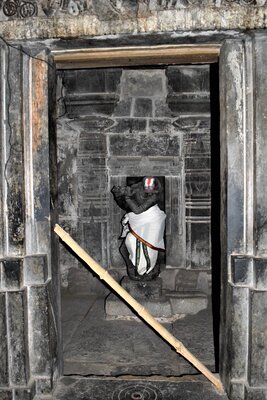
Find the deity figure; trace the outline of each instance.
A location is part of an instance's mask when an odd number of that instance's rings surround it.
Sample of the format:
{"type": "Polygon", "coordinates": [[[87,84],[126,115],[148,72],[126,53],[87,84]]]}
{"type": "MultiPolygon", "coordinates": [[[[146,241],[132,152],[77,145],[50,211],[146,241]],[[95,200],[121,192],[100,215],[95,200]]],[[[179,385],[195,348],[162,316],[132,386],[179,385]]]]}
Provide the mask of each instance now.
{"type": "Polygon", "coordinates": [[[145,177],[139,182],[126,187],[114,186],[111,191],[119,207],[126,211],[122,221],[123,228],[121,238],[125,239],[120,249],[121,253],[126,262],[128,270],[129,277],[134,280],[150,280],[156,277],[160,272],[160,268],[157,264],[158,254],[159,251],[165,251],[164,238],[165,224],[166,214],[159,208],[158,203],[162,188],[161,184],[158,178],[154,177],[145,177]]]}

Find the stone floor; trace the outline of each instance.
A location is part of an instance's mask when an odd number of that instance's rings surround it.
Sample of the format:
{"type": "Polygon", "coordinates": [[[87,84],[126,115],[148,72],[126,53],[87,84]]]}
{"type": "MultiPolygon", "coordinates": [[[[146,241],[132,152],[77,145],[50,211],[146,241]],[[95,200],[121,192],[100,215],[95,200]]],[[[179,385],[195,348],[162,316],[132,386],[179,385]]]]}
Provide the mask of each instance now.
{"type": "Polygon", "coordinates": [[[65,377],[61,379],[53,395],[53,400],[132,400],[227,400],[227,396],[218,392],[204,377],[200,376],[177,378],[156,378],[152,379],[128,378],[106,378],[102,379],[96,378],[65,377]]]}
{"type": "MultiPolygon", "coordinates": [[[[153,376],[161,376],[170,377],[198,373],[186,360],[180,356],[149,327],[144,322],[130,321],[109,321],[104,318],[104,299],[87,296],[77,296],[64,295],[62,301],[63,316],[64,356],[64,375],[96,376],[111,376],[118,377],[122,375],[153,376]]],[[[209,308],[195,315],[187,317],[170,324],[163,325],[178,339],[211,370],[214,371],[213,339],[211,310],[209,308]]]]}
{"type": "MultiPolygon", "coordinates": [[[[105,319],[104,310],[104,299],[97,298],[92,296],[76,296],[65,294],[62,299],[63,311],[64,361],[65,376],[60,379],[54,391],[52,396],[37,396],[36,400],[163,400],[228,400],[227,396],[217,391],[211,383],[173,350],[147,326],[143,322],[131,321],[109,321],[105,319]]],[[[195,315],[187,317],[172,324],[164,325],[169,330],[210,369],[214,371],[214,364],[212,322],[211,310],[210,308],[195,315]]]]}

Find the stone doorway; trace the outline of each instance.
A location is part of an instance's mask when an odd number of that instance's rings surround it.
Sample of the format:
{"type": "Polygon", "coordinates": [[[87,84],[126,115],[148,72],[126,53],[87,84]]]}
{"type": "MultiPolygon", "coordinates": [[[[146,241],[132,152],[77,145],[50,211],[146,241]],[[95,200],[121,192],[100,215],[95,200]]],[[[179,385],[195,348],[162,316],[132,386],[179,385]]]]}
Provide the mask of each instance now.
{"type": "MultiPolygon", "coordinates": [[[[49,393],[62,372],[61,363],[62,359],[60,322],[62,318],[59,297],[60,291],[55,234],[49,230],[57,220],[55,204],[57,192],[55,185],[54,132],[53,128],[55,104],[53,80],[54,68],[48,68],[51,59],[36,42],[31,49],[35,55],[34,59],[14,48],[8,49],[3,44],[1,64],[3,114],[2,149],[2,176],[1,197],[3,204],[1,211],[1,219],[4,228],[1,232],[2,257],[1,262],[1,348],[3,357],[1,381],[1,394],[8,398],[34,397],[36,389],[38,394],[49,393]],[[5,123],[7,119],[12,122],[8,127],[5,123]],[[11,147],[10,132],[14,141],[11,147]],[[12,339],[20,337],[19,343],[12,339]]],[[[221,287],[221,313],[220,376],[231,399],[254,399],[266,396],[266,375],[264,371],[266,359],[266,319],[261,317],[266,314],[266,189],[265,181],[266,175],[266,120],[265,116],[266,92],[266,75],[264,67],[266,63],[266,35],[262,33],[241,36],[224,41],[220,53],[220,74],[221,138],[220,146],[221,160],[221,287]]],[[[92,286],[97,287],[96,278],[92,286]]]]}
{"type": "MultiPolygon", "coordinates": [[[[211,288],[212,284],[211,211],[211,133],[219,139],[219,117],[214,105],[219,103],[218,91],[210,90],[211,75],[218,84],[218,74],[210,64],[178,65],[61,70],[58,76],[59,109],[57,141],[58,145],[60,224],[68,229],[78,242],[119,281],[126,275],[125,265],[119,250],[122,212],[113,200],[109,190],[114,185],[126,185],[127,179],[147,175],[161,176],[164,181],[165,191],[164,207],[167,215],[166,234],[166,257],[162,261],[159,287],[155,290],[161,294],[157,299],[148,299],[146,305],[155,316],[170,324],[178,320],[173,332],[184,341],[191,344],[191,349],[201,356],[201,347],[207,349],[203,360],[214,372],[215,368],[212,309],[211,288]],[[197,338],[189,338],[192,325],[197,338]],[[210,118],[210,103],[215,117],[210,118]],[[206,338],[201,344],[204,329],[206,338]]],[[[109,295],[104,309],[103,299],[109,294],[108,290],[68,253],[65,249],[61,248],[60,260],[63,291],[63,337],[65,335],[65,374],[117,375],[128,373],[134,375],[180,375],[197,372],[163,347],[140,323],[125,321],[132,317],[132,313],[113,295],[109,295]],[[123,340],[127,349],[126,338],[132,330],[133,341],[138,341],[137,351],[130,351],[136,345],[129,340],[128,349],[120,358],[119,351],[123,340]],[[110,343],[109,356],[105,356],[104,346],[95,342],[101,329],[103,343],[110,343]],[[159,355],[154,348],[161,348],[161,359],[166,359],[157,370],[156,366],[159,355]],[[124,332],[122,339],[118,340],[119,332],[124,332]]],[[[123,282],[134,295],[146,300],[146,289],[131,288],[124,278],[123,282]]],[[[213,175],[217,186],[220,181],[218,169],[213,175]]]]}

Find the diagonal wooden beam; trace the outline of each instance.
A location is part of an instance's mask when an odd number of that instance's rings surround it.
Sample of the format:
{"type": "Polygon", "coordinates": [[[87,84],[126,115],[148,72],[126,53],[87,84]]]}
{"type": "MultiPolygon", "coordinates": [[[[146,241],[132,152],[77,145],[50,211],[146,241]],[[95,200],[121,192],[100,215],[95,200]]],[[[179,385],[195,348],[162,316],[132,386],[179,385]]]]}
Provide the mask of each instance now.
{"type": "Polygon", "coordinates": [[[74,252],[77,255],[98,275],[100,279],[105,281],[118,295],[126,301],[128,305],[132,307],[138,315],[152,327],[166,341],[180,354],[186,359],[209,380],[210,380],[219,391],[223,392],[223,386],[220,380],[212,373],[178,340],[161,324],[119,284],[112,278],[110,274],[83,250],[71,237],[63,228],[56,224],[54,230],[56,234],[60,237],[62,241],[66,243],[74,252]]]}

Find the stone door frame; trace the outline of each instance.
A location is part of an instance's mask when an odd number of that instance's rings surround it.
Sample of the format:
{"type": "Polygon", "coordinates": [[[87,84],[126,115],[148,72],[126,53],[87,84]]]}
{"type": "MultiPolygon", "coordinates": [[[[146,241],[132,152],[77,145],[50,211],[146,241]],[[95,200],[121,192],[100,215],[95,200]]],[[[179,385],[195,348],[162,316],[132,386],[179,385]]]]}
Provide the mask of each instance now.
{"type": "MultiPolygon", "coordinates": [[[[2,103],[7,106],[2,108],[2,121],[8,116],[10,125],[6,125],[1,138],[3,147],[1,197],[4,201],[0,214],[3,226],[1,269],[1,301],[8,305],[6,330],[13,326],[19,309],[19,317],[24,321],[25,329],[17,333],[25,339],[19,350],[13,348],[11,338],[16,332],[8,332],[6,351],[7,374],[0,385],[10,394],[14,388],[22,393],[26,386],[32,388],[32,382],[37,381],[37,390],[51,390],[50,382],[62,374],[62,360],[60,322],[60,286],[54,234],[50,232],[56,219],[54,212],[54,197],[56,193],[56,180],[50,180],[43,167],[48,168],[52,177],[55,173],[55,145],[52,139],[55,129],[55,94],[53,86],[56,71],[48,65],[55,63],[59,67],[59,50],[49,48],[46,43],[46,53],[36,53],[34,58],[29,59],[24,53],[2,47],[1,59],[2,77],[2,103]],[[6,96],[9,89],[4,81],[9,73],[15,77],[18,61],[20,66],[18,80],[12,89],[14,94],[11,99],[6,96]],[[9,277],[5,263],[11,259],[16,261],[16,275],[9,277]],[[23,206],[18,209],[23,211],[19,217],[20,226],[14,225],[17,210],[22,200],[23,206]],[[45,336],[35,336],[41,325],[47,332],[45,336]],[[22,104],[16,105],[15,93],[23,99],[22,104]],[[8,223],[6,214],[9,208],[9,219],[13,224],[8,223]],[[37,169],[40,173],[39,180],[35,177],[37,169]],[[49,329],[49,322],[53,321],[53,329],[49,329]],[[10,141],[10,128],[14,135],[10,141]],[[16,125],[19,114],[22,119],[16,125]]],[[[262,328],[266,326],[266,320],[259,325],[255,316],[267,301],[267,269],[264,220],[267,211],[262,204],[267,202],[267,189],[260,187],[264,182],[264,151],[267,147],[264,136],[266,126],[262,104],[267,103],[264,87],[266,79],[261,69],[267,60],[264,51],[267,46],[266,36],[262,33],[224,41],[205,48],[216,48],[216,54],[212,53],[212,60],[220,54],[221,154],[221,246],[222,250],[221,265],[221,327],[220,376],[231,399],[255,399],[267,393],[267,379],[264,373],[265,358],[263,347],[266,354],[266,335],[261,335],[262,328]]],[[[179,48],[196,49],[192,46],[177,46],[177,59],[187,63],[179,48]]],[[[193,62],[201,62],[201,46],[197,45],[198,53],[193,62]]],[[[127,54],[122,62],[134,62],[133,54],[127,54]]],[[[69,61],[73,67],[80,59],[69,61]]],[[[207,53],[203,62],[210,63],[207,53]]],[[[107,67],[105,55],[102,65],[107,67]]],[[[111,57],[107,64],[113,66],[111,57]]],[[[152,65],[149,56],[146,63],[152,65]]],[[[171,56],[167,53],[165,61],[171,56]]],[[[112,55],[112,48],[107,51],[112,55]]]]}
{"type": "MultiPolygon", "coordinates": [[[[229,51],[227,47],[231,46],[229,42],[222,44],[184,45],[139,46],[127,47],[103,48],[91,48],[60,50],[52,50],[53,59],[58,69],[72,69],[87,68],[110,67],[132,66],[143,65],[178,64],[189,64],[193,63],[202,64],[208,64],[220,62],[222,75],[223,71],[223,67],[219,60],[221,49],[223,55],[229,51]]],[[[230,256],[226,259],[222,257],[222,287],[228,284],[225,274],[230,256]]],[[[221,362],[220,369],[224,382],[229,389],[230,386],[229,374],[226,371],[225,365],[221,362]]],[[[223,150],[222,153],[222,163],[221,168],[223,172],[227,166],[223,157],[223,150]]],[[[228,326],[222,325],[220,336],[223,337],[228,326]]],[[[221,346],[219,358],[224,360],[224,346],[221,346]]],[[[226,208],[222,213],[222,223],[224,223],[225,215],[227,215],[226,208]]],[[[225,132],[224,133],[220,137],[227,141],[225,132]]],[[[221,95],[220,103],[222,107],[224,99],[221,95]]],[[[225,128],[222,122],[221,129],[223,133],[225,128]]],[[[223,196],[226,188],[222,186],[223,196]]],[[[225,312],[223,303],[221,313],[225,312]]],[[[241,70],[244,66],[240,65],[241,70]]],[[[239,90],[243,90],[240,86],[239,90]]]]}
{"type": "MultiPolygon", "coordinates": [[[[250,399],[267,392],[267,381],[260,370],[264,369],[264,357],[258,357],[257,353],[260,349],[258,342],[264,342],[256,328],[253,313],[262,298],[266,299],[267,282],[264,273],[259,272],[258,266],[264,264],[265,244],[262,251],[258,251],[256,243],[257,242],[256,209],[258,205],[255,196],[257,177],[262,175],[261,166],[256,164],[256,155],[257,150],[256,131],[260,138],[263,133],[261,124],[256,122],[257,102],[255,91],[262,62],[266,39],[264,34],[257,34],[233,39],[226,39],[222,43],[195,45],[172,45],[83,49],[75,49],[67,51],[52,51],[57,68],[86,68],[146,65],[202,63],[208,64],[219,62],[220,107],[221,187],[221,306],[220,321],[220,376],[231,399],[250,399]],[[258,58],[259,66],[255,60],[255,53],[258,58]],[[252,331],[257,335],[254,341],[252,331]]],[[[261,200],[264,196],[257,195],[261,200]]]]}

